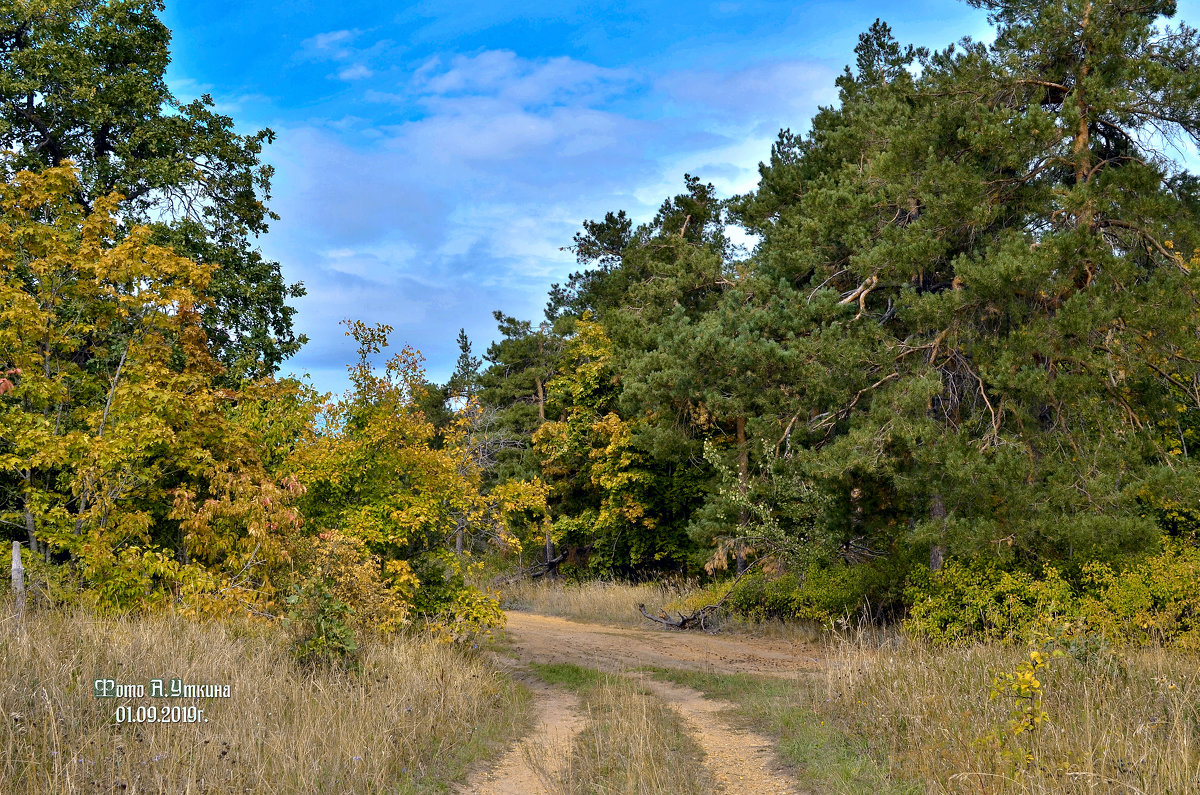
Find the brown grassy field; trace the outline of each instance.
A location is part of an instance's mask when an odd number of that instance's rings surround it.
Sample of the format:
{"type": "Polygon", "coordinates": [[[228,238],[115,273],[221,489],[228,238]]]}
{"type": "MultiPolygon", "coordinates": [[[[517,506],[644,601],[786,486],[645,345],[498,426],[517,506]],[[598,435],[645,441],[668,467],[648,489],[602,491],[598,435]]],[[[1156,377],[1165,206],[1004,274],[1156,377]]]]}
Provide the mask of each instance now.
{"type": "Polygon", "coordinates": [[[1026,703],[1010,691],[993,696],[994,676],[1015,671],[1029,660],[1031,648],[994,645],[949,649],[910,643],[894,648],[874,648],[851,642],[835,643],[833,663],[814,691],[812,701],[821,717],[859,742],[901,779],[925,782],[929,791],[975,793],[1200,793],[1200,662],[1192,655],[1165,649],[1079,649],[1050,660],[1035,674],[1043,692],[1039,709],[1047,719],[1018,732],[1026,703]]]}
{"type": "Polygon", "coordinates": [[[678,600],[692,591],[687,585],[637,584],[595,581],[568,584],[558,580],[522,580],[507,584],[501,589],[502,605],[507,609],[523,610],[577,620],[631,626],[640,626],[646,623],[637,610],[638,604],[659,605],[678,600]]]}
{"type": "MultiPolygon", "coordinates": [[[[690,613],[702,605],[717,601],[724,591],[700,588],[693,583],[681,582],[632,584],[606,581],[566,582],[559,580],[523,580],[500,587],[502,604],[505,608],[561,617],[579,621],[645,628],[653,625],[638,612],[638,604],[645,604],[651,613],[656,613],[659,608],[690,613]]],[[[799,642],[814,642],[821,638],[820,628],[812,622],[749,621],[727,613],[718,613],[708,625],[724,631],[790,639],[799,642]]]]}
{"type": "Polygon", "coordinates": [[[527,693],[489,667],[481,657],[445,644],[402,637],[363,644],[359,673],[301,669],[289,657],[284,633],[278,627],[240,622],[194,623],[169,617],[102,619],[81,612],[32,614],[20,629],[10,620],[0,626],[0,793],[154,792],[191,793],[402,792],[444,791],[443,782],[461,778],[469,764],[525,730],[527,693]],[[96,698],[92,682],[99,677],[131,684],[178,676],[186,683],[230,685],[231,697],[207,699],[96,698]],[[115,723],[117,707],[191,703],[203,708],[205,723],[115,723]]]}

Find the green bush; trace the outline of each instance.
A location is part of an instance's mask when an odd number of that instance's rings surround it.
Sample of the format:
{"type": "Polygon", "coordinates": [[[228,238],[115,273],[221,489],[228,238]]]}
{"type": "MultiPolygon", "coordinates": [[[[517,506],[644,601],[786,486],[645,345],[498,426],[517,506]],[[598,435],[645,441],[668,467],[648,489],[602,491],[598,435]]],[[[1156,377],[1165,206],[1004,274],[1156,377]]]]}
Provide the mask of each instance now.
{"type": "Polygon", "coordinates": [[[936,642],[1024,639],[1044,615],[1085,623],[1090,630],[1102,633],[1111,643],[1160,643],[1200,651],[1200,547],[1168,538],[1162,551],[1120,568],[1104,561],[1084,564],[1079,582],[1068,581],[1054,567],[1046,567],[1038,577],[1029,572],[1004,570],[993,564],[949,562],[938,572],[914,569],[906,595],[910,608],[905,627],[917,636],[936,642]]]}
{"type": "Polygon", "coordinates": [[[971,640],[1021,640],[1043,615],[1074,617],[1078,615],[1078,599],[1074,588],[1052,567],[1045,567],[1040,578],[1027,572],[1003,570],[993,564],[967,564],[952,560],[937,572],[919,568],[914,571],[905,595],[911,609],[905,627],[918,636],[936,642],[950,643],[971,640]]]}
{"type": "Polygon", "coordinates": [[[812,563],[804,572],[791,572],[774,576],[757,573],[747,575],[729,597],[727,604],[735,613],[757,621],[772,619],[798,619],[815,621],[827,625],[848,615],[857,615],[866,609],[889,611],[895,601],[890,585],[896,577],[891,567],[872,564],[847,565],[840,562],[825,563],[812,563]]]}
{"type": "Polygon", "coordinates": [[[1119,572],[1107,564],[1097,563],[1085,567],[1084,573],[1086,592],[1081,600],[1081,613],[1088,623],[1111,637],[1141,644],[1148,643],[1172,644],[1193,650],[1200,650],[1200,548],[1183,542],[1166,541],[1162,553],[1144,559],[1119,572]]]}
{"type": "Polygon", "coordinates": [[[301,664],[307,666],[339,667],[349,669],[356,669],[358,646],[351,624],[352,611],[345,603],[337,599],[327,585],[319,580],[311,580],[295,586],[286,601],[290,608],[285,623],[291,632],[293,657],[301,664]]]}

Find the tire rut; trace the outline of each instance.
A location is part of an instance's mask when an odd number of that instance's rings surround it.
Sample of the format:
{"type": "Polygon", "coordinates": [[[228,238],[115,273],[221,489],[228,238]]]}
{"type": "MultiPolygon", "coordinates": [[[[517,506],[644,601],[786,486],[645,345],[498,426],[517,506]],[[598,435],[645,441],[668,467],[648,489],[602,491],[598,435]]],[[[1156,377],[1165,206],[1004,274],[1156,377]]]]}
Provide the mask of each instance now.
{"type": "MultiPolygon", "coordinates": [[[[811,648],[776,641],[740,640],[652,630],[648,631],[597,626],[528,613],[509,612],[506,633],[519,663],[569,663],[633,677],[651,693],[676,708],[705,754],[703,763],[715,783],[728,793],[800,795],[801,791],[779,765],[771,740],[759,734],[732,726],[722,713],[734,707],[728,702],[709,699],[697,690],[652,678],[631,668],[650,665],[659,667],[784,676],[812,670],[821,664],[811,648]]],[[[572,714],[574,723],[555,724],[545,719],[534,736],[524,740],[536,748],[549,734],[567,738],[563,750],[584,724],[576,700],[573,714],[556,708],[550,716],[572,714]]],[[[483,784],[523,780],[516,789],[468,789],[463,792],[508,793],[519,795],[547,792],[546,782],[534,775],[535,789],[524,779],[505,778],[501,775],[515,752],[525,767],[524,752],[514,748],[495,769],[497,777],[483,784]]],[[[542,684],[560,701],[566,694],[542,684]]]]}
{"type": "Polygon", "coordinates": [[[676,708],[681,714],[690,731],[705,752],[704,764],[716,784],[729,793],[752,793],[766,795],[802,795],[784,771],[779,771],[773,744],[768,738],[751,731],[732,727],[721,713],[735,706],[727,702],[710,699],[694,689],[641,676],[637,677],[650,692],[676,708]]]}
{"type": "Polygon", "coordinates": [[[456,790],[461,795],[553,795],[556,791],[547,782],[546,777],[556,779],[567,758],[572,740],[582,729],[585,723],[578,698],[567,690],[549,685],[536,679],[522,677],[527,687],[532,691],[538,714],[534,730],[511,748],[493,765],[470,776],[468,782],[456,790]],[[534,754],[543,761],[544,769],[539,772],[529,763],[534,754]]]}

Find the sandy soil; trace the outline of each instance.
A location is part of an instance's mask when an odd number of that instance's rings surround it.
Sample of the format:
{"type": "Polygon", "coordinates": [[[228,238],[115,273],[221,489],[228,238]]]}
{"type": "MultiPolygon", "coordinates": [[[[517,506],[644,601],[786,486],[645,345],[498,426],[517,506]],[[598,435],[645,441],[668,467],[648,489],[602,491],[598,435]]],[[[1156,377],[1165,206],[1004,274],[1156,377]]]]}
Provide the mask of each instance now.
{"type": "Polygon", "coordinates": [[[506,632],[519,659],[548,663],[569,663],[614,672],[646,666],[729,673],[787,676],[820,668],[823,664],[817,648],[780,640],[728,635],[711,635],[703,632],[648,628],[644,630],[579,623],[561,618],[508,610],[506,632]]]}
{"type": "Polygon", "coordinates": [[[704,762],[711,779],[725,791],[737,795],[748,793],[767,795],[799,795],[790,777],[781,770],[771,742],[763,735],[730,726],[721,713],[734,706],[727,702],[706,698],[698,691],[687,687],[642,677],[643,684],[652,692],[679,710],[705,754],[704,762]]]}
{"type": "Polygon", "coordinates": [[[494,766],[471,777],[466,786],[459,789],[459,794],[476,793],[483,795],[551,795],[552,791],[528,762],[534,752],[546,767],[544,773],[552,779],[556,778],[566,760],[571,740],[585,725],[576,696],[563,689],[547,685],[535,679],[524,678],[524,684],[532,690],[537,711],[537,724],[534,730],[505,754],[494,766]]]}
{"type": "MultiPolygon", "coordinates": [[[[650,629],[643,630],[585,624],[560,618],[510,611],[506,631],[516,662],[569,663],[634,676],[651,692],[678,710],[705,753],[704,763],[712,780],[729,793],[799,793],[789,776],[781,770],[770,741],[762,735],[732,726],[721,714],[732,704],[706,698],[697,690],[656,680],[630,669],[645,666],[731,673],[785,676],[818,669],[822,662],[815,649],[783,641],[650,629]]],[[[546,743],[554,743],[554,752],[540,754],[541,759],[559,758],[583,724],[575,698],[564,690],[531,681],[539,711],[539,728],[489,770],[473,776],[462,792],[531,794],[547,792],[545,784],[530,767],[524,746],[543,749],[546,743]]]]}

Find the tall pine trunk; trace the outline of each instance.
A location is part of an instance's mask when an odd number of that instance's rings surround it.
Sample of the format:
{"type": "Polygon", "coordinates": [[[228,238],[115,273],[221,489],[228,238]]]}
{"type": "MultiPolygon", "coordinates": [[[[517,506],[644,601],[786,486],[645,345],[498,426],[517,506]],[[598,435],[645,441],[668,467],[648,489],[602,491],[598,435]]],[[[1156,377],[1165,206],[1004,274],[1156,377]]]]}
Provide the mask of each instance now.
{"type": "MultiPolygon", "coordinates": [[[[738,492],[744,498],[748,492],[748,449],[746,433],[746,419],[743,415],[736,418],[736,435],[738,450],[738,492]]],[[[742,574],[746,568],[746,552],[744,543],[741,539],[745,538],[749,521],[747,509],[743,506],[740,511],[739,520],[739,539],[735,548],[737,574],[742,574]]]]}
{"type": "Polygon", "coordinates": [[[931,571],[939,571],[942,567],[946,553],[945,538],[945,529],[946,511],[943,497],[940,492],[934,492],[931,499],[929,512],[931,520],[939,523],[938,538],[930,547],[929,567],[931,571]]]}

